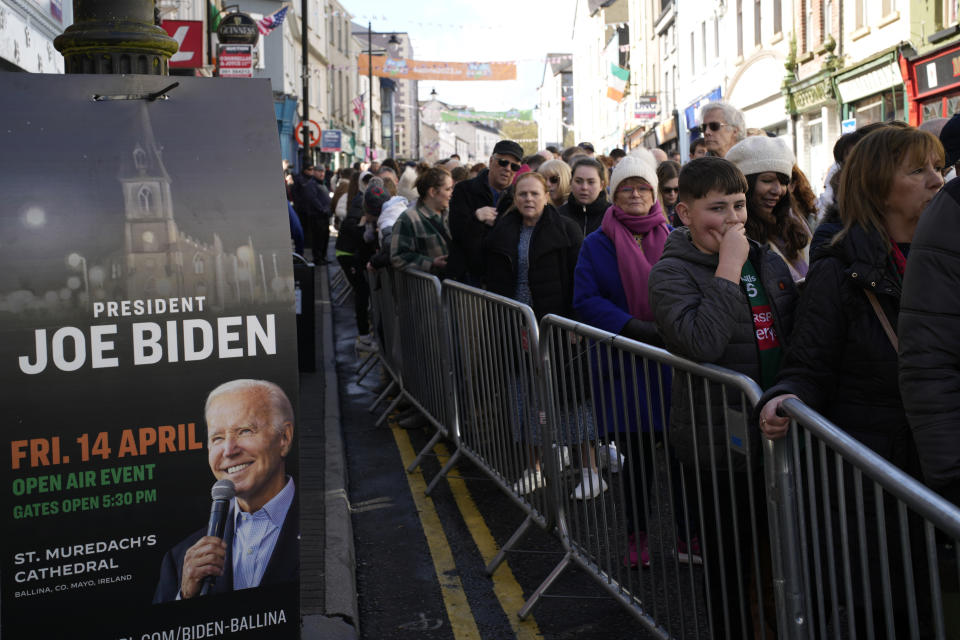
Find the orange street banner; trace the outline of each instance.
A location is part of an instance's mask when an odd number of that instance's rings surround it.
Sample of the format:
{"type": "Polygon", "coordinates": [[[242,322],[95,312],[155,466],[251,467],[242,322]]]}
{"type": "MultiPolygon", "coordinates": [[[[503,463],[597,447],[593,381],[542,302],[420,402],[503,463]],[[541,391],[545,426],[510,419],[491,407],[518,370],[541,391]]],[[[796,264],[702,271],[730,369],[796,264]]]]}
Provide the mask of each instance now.
{"type": "MultiPolygon", "coordinates": [[[[452,81],[485,81],[515,80],[517,76],[515,62],[454,62],[420,61],[405,59],[391,58],[384,56],[372,56],[372,75],[398,79],[452,81]]],[[[368,54],[359,54],[358,67],[361,75],[366,75],[370,67],[368,54]]]]}

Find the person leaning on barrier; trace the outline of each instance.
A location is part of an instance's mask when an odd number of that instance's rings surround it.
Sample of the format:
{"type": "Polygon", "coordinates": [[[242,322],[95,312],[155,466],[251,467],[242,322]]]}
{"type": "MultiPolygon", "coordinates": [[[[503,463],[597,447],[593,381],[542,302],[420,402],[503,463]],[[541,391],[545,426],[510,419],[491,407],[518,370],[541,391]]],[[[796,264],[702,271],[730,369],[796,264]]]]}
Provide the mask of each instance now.
{"type": "MultiPolygon", "coordinates": [[[[548,314],[572,317],[573,275],[583,236],[572,221],[561,217],[548,201],[546,181],[541,174],[529,172],[520,176],[515,185],[514,203],[483,241],[485,285],[490,292],[514,299],[530,306],[538,320],[548,314]]],[[[514,489],[522,495],[544,486],[544,480],[540,467],[540,447],[539,421],[531,418],[537,414],[529,394],[519,389],[520,423],[526,422],[532,441],[528,442],[531,466],[524,470],[514,489]]]]}
{"type": "Polygon", "coordinates": [[[443,167],[433,167],[423,172],[417,179],[416,188],[419,196],[416,202],[400,215],[394,224],[391,238],[390,257],[392,266],[399,270],[410,269],[422,271],[443,277],[446,271],[450,234],[447,225],[448,206],[454,189],[451,174],[443,167]]]}
{"type": "MultiPolygon", "coordinates": [[[[667,240],[660,260],[649,273],[650,302],[659,334],[671,352],[695,361],[720,365],[751,377],[765,387],[772,383],[779,367],[782,351],[790,337],[797,290],[785,263],[768,248],[746,238],[746,179],[734,164],[722,158],[704,157],[685,164],[680,173],[677,213],[687,227],[674,230],[667,240]]],[[[742,407],[717,384],[710,384],[707,391],[700,381],[673,380],[668,443],[687,469],[686,480],[696,482],[696,467],[700,467],[702,494],[688,486],[686,496],[703,496],[700,538],[703,557],[708,569],[707,593],[711,603],[713,638],[725,638],[725,615],[729,613],[730,637],[753,637],[749,603],[737,598],[738,593],[747,594],[752,581],[749,551],[766,540],[766,515],[762,498],[750,505],[750,487],[761,483],[759,433],[747,429],[742,407]],[[758,530],[749,532],[752,515],[758,530]]]]}
{"type": "MultiPolygon", "coordinates": [[[[782,438],[787,432],[790,419],[776,414],[783,400],[796,397],[887,460],[911,474],[917,474],[917,454],[898,386],[898,350],[893,342],[900,306],[901,284],[913,236],[923,210],[942,187],[943,147],[933,134],[910,127],[883,127],[871,133],[855,145],[841,171],[838,206],[844,227],[809,270],[790,347],[775,385],[766,391],[758,404],[760,428],[768,438],[782,438]]],[[[899,527],[894,505],[885,510],[886,520],[880,520],[871,499],[864,503],[867,531],[875,532],[886,524],[894,586],[894,615],[898,630],[906,636],[907,604],[903,591],[902,563],[897,562],[899,527]]],[[[872,534],[867,543],[868,569],[875,570],[884,559],[872,534]]],[[[883,622],[881,581],[872,579],[875,623],[883,622]]],[[[851,478],[846,478],[848,518],[857,516],[851,478]]],[[[859,623],[867,614],[858,598],[854,608],[859,623]]],[[[859,580],[860,569],[853,569],[854,580],[859,580]]],[[[855,590],[869,587],[858,583],[855,590]]],[[[859,555],[851,560],[859,566],[859,555]]]]}
{"type": "Polygon", "coordinates": [[[512,202],[511,185],[515,175],[521,168],[520,162],[524,156],[523,147],[511,140],[501,140],[496,143],[489,161],[489,167],[480,172],[476,177],[456,184],[450,204],[448,225],[450,232],[448,277],[476,286],[482,281],[483,269],[482,242],[489,229],[495,224],[497,217],[509,208],[512,202]]]}
{"type": "MultiPolygon", "coordinates": [[[[599,229],[585,238],[576,266],[573,304],[579,318],[592,326],[650,344],[662,346],[649,302],[648,280],[651,269],[660,257],[670,229],[657,196],[659,182],[654,157],[644,150],[623,158],[614,169],[611,176],[613,203],[606,212],[599,229]]],[[[629,520],[626,564],[631,567],[650,564],[645,521],[645,480],[642,476],[641,452],[651,461],[650,446],[641,446],[637,435],[627,439],[632,445],[628,449],[613,431],[647,432],[663,430],[658,394],[654,394],[652,411],[653,425],[648,419],[647,396],[641,392],[638,403],[633,402],[633,389],[646,389],[644,377],[648,372],[654,385],[660,380],[655,365],[635,376],[636,367],[596,354],[591,357],[594,386],[597,390],[593,399],[595,412],[600,420],[600,437],[614,443],[619,440],[633,471],[634,485],[626,487],[637,507],[637,522],[629,520]]],[[[669,382],[669,370],[665,370],[663,379],[669,382]]]]}

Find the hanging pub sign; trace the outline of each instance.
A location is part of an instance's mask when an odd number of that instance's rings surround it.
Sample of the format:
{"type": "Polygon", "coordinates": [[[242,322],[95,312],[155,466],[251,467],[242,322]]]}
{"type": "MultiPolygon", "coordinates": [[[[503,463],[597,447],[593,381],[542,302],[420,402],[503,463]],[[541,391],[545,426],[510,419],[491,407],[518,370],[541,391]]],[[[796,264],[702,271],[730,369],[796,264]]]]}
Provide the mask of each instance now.
{"type": "Polygon", "coordinates": [[[298,377],[291,244],[283,183],[275,178],[281,160],[269,81],[237,82],[206,78],[152,76],[0,74],[0,110],[7,120],[1,148],[0,267],[0,415],[4,415],[1,517],[4,537],[0,575],[0,636],[11,638],[299,638],[298,377]],[[274,526],[270,541],[250,524],[267,511],[274,526]],[[198,563],[197,559],[222,553],[220,568],[198,563]],[[239,545],[258,545],[263,540],[253,560],[239,545]]]}
{"type": "Polygon", "coordinates": [[[238,12],[228,14],[222,18],[217,30],[217,36],[220,43],[227,44],[243,44],[256,45],[259,38],[259,30],[256,21],[246,13],[238,12]]]}

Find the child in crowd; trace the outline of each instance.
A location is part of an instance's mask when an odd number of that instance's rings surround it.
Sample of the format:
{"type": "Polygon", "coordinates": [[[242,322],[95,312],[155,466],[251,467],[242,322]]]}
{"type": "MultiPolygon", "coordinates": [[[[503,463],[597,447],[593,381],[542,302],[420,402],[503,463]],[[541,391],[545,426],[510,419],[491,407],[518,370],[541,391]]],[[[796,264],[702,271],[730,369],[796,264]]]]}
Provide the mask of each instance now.
{"type": "MultiPolygon", "coordinates": [[[[791,327],[798,294],[787,266],[779,256],[746,237],[747,179],[733,163],[715,156],[692,160],[679,173],[676,213],[686,227],[675,229],[666,241],[661,260],[652,269],[649,281],[650,300],[658,330],[669,351],[699,362],[712,363],[743,373],[766,387],[774,381],[791,327]]],[[[766,537],[766,516],[759,465],[760,439],[756,425],[746,425],[749,408],[740,406],[739,394],[712,382],[708,393],[700,381],[689,384],[678,371],[673,380],[669,443],[683,464],[688,501],[703,497],[700,509],[690,503],[688,513],[702,513],[700,539],[708,573],[708,593],[713,638],[752,637],[754,627],[747,598],[750,589],[753,552],[766,537]]]]}

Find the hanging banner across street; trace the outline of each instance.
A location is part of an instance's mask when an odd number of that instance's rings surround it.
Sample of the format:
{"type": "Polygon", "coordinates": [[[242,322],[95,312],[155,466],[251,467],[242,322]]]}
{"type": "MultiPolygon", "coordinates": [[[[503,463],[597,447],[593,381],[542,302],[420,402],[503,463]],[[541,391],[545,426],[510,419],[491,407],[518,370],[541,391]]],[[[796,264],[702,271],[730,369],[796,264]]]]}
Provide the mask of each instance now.
{"type": "MultiPolygon", "coordinates": [[[[515,62],[451,62],[419,61],[378,56],[372,56],[372,72],[374,76],[402,79],[450,81],[479,81],[516,80],[517,74],[515,62]]],[[[358,60],[358,67],[360,75],[366,75],[370,68],[370,55],[360,54],[358,60]]]]}
{"type": "Polygon", "coordinates": [[[4,533],[0,590],[0,635],[9,638],[299,638],[299,509],[296,414],[298,381],[291,245],[270,81],[233,82],[217,79],[181,77],[172,89],[170,77],[153,76],[1,74],[0,111],[6,115],[5,144],[1,145],[0,270],[0,415],[4,415],[2,524],[4,533]],[[222,574],[215,579],[196,573],[195,554],[212,545],[225,548],[222,574]],[[275,525],[272,543],[257,543],[248,521],[268,510],[275,525]],[[247,544],[261,544],[255,562],[239,552],[247,544]],[[222,510],[210,508],[214,482],[222,510]]]}

